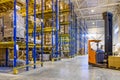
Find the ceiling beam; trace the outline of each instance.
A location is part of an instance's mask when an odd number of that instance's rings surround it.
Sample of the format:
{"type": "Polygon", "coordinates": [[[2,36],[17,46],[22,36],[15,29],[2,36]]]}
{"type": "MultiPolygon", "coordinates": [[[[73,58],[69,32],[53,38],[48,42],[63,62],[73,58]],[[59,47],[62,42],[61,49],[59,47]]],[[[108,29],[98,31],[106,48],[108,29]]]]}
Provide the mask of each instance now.
{"type": "Polygon", "coordinates": [[[99,14],[95,14],[97,15],[91,15],[78,17],[76,18],[86,18],[89,17],[87,18],[92,17],[101,17],[103,15],[99,14]]]}
{"type": "Polygon", "coordinates": [[[86,19],[86,21],[105,21],[102,19],[86,19]]]}
{"type": "Polygon", "coordinates": [[[86,8],[76,9],[77,11],[81,10],[79,11],[86,10],[90,10],[94,9],[94,10],[98,8],[106,7],[113,6],[120,5],[120,3],[112,3],[110,4],[102,5],[94,7],[86,8]]]}

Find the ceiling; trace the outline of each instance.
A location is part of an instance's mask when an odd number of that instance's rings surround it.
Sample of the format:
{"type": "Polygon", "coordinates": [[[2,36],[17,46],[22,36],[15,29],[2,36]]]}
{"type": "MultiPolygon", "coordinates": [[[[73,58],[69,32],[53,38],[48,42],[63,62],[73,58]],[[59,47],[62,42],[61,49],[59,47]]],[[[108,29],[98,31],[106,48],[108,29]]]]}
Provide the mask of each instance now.
{"type": "MultiPolygon", "coordinates": [[[[77,13],[78,19],[84,19],[86,22],[88,29],[88,34],[95,34],[91,37],[93,38],[93,37],[97,39],[99,39],[97,38],[101,36],[102,37],[104,37],[102,36],[104,33],[104,21],[102,15],[103,12],[108,11],[113,13],[114,15],[114,19],[117,15],[118,16],[120,10],[118,10],[120,7],[119,8],[120,0],[72,0],[73,3],[75,8],[75,12],[77,13]],[[97,35],[99,34],[99,36],[97,35]]],[[[104,38],[102,38],[100,38],[102,39],[104,38]]]]}

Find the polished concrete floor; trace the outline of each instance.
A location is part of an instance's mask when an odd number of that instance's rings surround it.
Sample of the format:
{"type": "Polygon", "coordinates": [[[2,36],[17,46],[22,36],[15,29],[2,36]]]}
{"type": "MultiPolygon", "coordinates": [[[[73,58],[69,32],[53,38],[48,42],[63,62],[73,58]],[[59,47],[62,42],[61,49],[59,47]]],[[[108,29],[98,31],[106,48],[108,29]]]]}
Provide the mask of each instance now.
{"type": "Polygon", "coordinates": [[[20,73],[17,75],[8,74],[4,73],[0,73],[0,80],[120,80],[120,71],[107,69],[102,68],[98,68],[94,67],[88,65],[87,58],[87,56],[81,56],[71,59],[66,59],[52,63],[53,62],[48,62],[44,63],[44,67],[39,67],[35,70],[31,70],[27,72],[24,72],[20,73]]]}

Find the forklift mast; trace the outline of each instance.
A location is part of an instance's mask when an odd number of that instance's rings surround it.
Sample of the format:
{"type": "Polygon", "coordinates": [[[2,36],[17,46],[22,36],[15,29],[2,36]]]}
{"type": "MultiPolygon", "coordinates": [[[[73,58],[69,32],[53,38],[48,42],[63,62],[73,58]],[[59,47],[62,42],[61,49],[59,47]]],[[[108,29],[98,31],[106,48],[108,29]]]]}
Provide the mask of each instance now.
{"type": "Polygon", "coordinates": [[[107,55],[107,59],[109,55],[112,55],[112,24],[113,26],[112,21],[113,14],[109,12],[104,12],[103,14],[103,18],[105,22],[105,52],[107,55]]]}

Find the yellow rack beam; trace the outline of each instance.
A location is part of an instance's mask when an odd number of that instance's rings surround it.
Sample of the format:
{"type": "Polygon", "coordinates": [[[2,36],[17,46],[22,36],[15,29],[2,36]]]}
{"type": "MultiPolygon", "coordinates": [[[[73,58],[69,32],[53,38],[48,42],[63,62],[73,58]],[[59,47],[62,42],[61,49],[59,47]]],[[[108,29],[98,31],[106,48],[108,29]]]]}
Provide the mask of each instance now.
{"type": "Polygon", "coordinates": [[[60,25],[69,25],[71,23],[69,22],[61,22],[60,25]]]}
{"type": "MultiPolygon", "coordinates": [[[[11,48],[11,50],[14,46],[14,42],[12,41],[10,42],[0,42],[0,48],[11,48]]],[[[20,47],[18,48],[22,48],[25,49],[26,47],[25,43],[19,42],[17,42],[17,45],[20,47]]],[[[29,48],[33,48],[34,46],[34,44],[33,43],[29,43],[28,47],[29,45],[29,48]]],[[[41,48],[40,44],[36,44],[36,48],[41,48]]],[[[42,46],[45,48],[52,48],[52,46],[42,46]]]]}
{"type": "MultiPolygon", "coordinates": [[[[14,42],[12,41],[8,42],[0,42],[0,48],[13,48],[14,46],[14,42]]],[[[17,44],[19,47],[20,48],[26,48],[26,47],[25,43],[19,42],[17,42],[17,44]]],[[[29,42],[29,46],[28,44],[29,48],[33,48],[34,46],[34,44],[30,43],[29,42]]]]}
{"type": "Polygon", "coordinates": [[[63,50],[61,51],[64,52],[69,53],[71,51],[67,50],[69,51],[65,50],[67,51],[63,50]]]}
{"type": "MultiPolygon", "coordinates": [[[[52,46],[42,46],[45,48],[52,48],[52,46]]],[[[36,45],[37,48],[41,48],[41,46],[40,45],[36,45]]]]}
{"type": "Polygon", "coordinates": [[[60,34],[60,37],[70,37],[70,35],[68,34],[60,34]]]}
{"type": "MultiPolygon", "coordinates": [[[[44,33],[51,32],[52,32],[52,28],[53,27],[47,27],[43,29],[44,33]]],[[[33,33],[33,29],[30,29],[28,30],[29,34],[33,33]]],[[[41,32],[41,28],[39,28],[41,27],[37,28],[37,32],[41,32]]],[[[55,28],[53,30],[54,31],[57,29],[55,28]]]]}
{"type": "MultiPolygon", "coordinates": [[[[46,10],[45,9],[44,14],[52,13],[52,10],[46,10]]],[[[64,10],[61,10],[60,13],[70,12],[70,10],[68,9],[64,10]]],[[[22,12],[22,16],[26,16],[26,14],[24,10],[19,12],[22,12]]],[[[29,11],[31,12],[27,15],[31,16],[34,15],[33,11],[29,11]]],[[[39,13],[37,10],[36,15],[41,15],[42,14],[40,10],[39,13]]],[[[30,10],[32,10],[31,8],[30,10]]]]}

